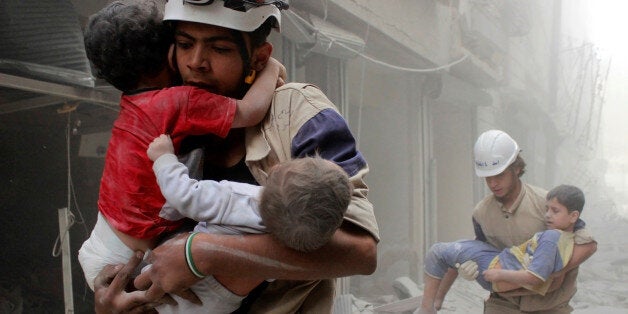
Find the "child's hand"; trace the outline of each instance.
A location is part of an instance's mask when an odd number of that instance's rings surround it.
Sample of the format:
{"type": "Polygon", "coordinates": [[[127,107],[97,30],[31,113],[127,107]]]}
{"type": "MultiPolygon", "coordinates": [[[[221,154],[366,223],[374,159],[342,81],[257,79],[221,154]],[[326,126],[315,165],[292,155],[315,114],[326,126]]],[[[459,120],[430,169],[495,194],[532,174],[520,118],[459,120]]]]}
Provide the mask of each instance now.
{"type": "Polygon", "coordinates": [[[274,58],[270,57],[267,64],[265,68],[265,70],[275,70],[275,68],[278,72],[278,77],[276,87],[279,87],[285,84],[285,81],[287,77],[287,72],[285,66],[279,62],[279,61],[274,58]]]}
{"type": "Polygon", "coordinates": [[[149,145],[147,150],[147,154],[149,158],[153,162],[161,156],[168,153],[174,154],[174,149],[172,141],[169,135],[163,134],[153,140],[149,145]]]}
{"type": "Polygon", "coordinates": [[[500,269],[489,269],[485,271],[482,274],[485,280],[485,281],[489,282],[500,281],[499,277],[500,273],[500,269]]]}
{"type": "Polygon", "coordinates": [[[277,88],[283,86],[285,83],[284,79],[283,79],[280,77],[279,77],[276,84],[275,88],[277,88]]]}

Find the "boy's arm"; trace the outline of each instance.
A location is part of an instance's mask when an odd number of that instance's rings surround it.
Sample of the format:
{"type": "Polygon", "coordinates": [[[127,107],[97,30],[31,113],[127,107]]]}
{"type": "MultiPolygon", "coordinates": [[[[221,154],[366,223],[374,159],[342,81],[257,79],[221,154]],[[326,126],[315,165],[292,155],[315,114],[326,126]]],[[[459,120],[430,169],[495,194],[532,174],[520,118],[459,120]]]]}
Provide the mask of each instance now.
{"type": "Polygon", "coordinates": [[[579,266],[579,265],[585,261],[595,253],[597,249],[597,242],[593,241],[588,243],[574,245],[572,256],[569,261],[562,270],[554,273],[550,277],[554,279],[548,290],[548,292],[554,291],[561,287],[565,274],[579,266]]]}
{"type": "Polygon", "coordinates": [[[151,142],[147,150],[148,157],[154,162],[153,169],[160,189],[168,204],[162,208],[161,216],[172,220],[186,217],[211,224],[223,224],[249,227],[259,231],[264,229],[262,220],[257,209],[257,199],[262,188],[258,186],[242,183],[225,181],[219,182],[208,180],[201,181],[190,178],[188,168],[178,160],[174,153],[174,149],[170,136],[162,134],[151,142]]]}
{"type": "Polygon", "coordinates": [[[484,279],[490,282],[497,283],[499,292],[512,290],[520,288],[523,286],[535,286],[543,283],[544,281],[540,278],[529,272],[523,269],[518,270],[496,269],[489,269],[483,272],[484,279]]]}
{"type": "Polygon", "coordinates": [[[167,206],[163,207],[161,215],[168,218],[180,218],[180,215],[210,224],[220,224],[247,227],[256,230],[265,230],[259,213],[257,200],[261,192],[262,187],[244,183],[225,181],[219,182],[211,180],[197,180],[190,178],[188,168],[177,160],[176,155],[168,154],[162,156],[155,161],[153,167],[160,190],[167,201],[167,206]]]}
{"type": "MultiPolygon", "coordinates": [[[[561,287],[566,273],[577,267],[596,252],[597,247],[597,243],[591,239],[591,242],[574,245],[572,256],[571,258],[564,268],[559,271],[552,273],[549,278],[553,279],[546,292],[551,292],[556,290],[561,287]]],[[[518,289],[514,291],[509,291],[503,295],[507,296],[516,296],[534,294],[532,291],[525,289],[518,289]]]]}
{"type": "Polygon", "coordinates": [[[271,57],[267,64],[253,83],[245,95],[242,100],[237,100],[236,113],[232,125],[233,128],[256,126],[265,116],[271,103],[274,91],[278,85],[281,85],[286,76],[286,70],[284,66],[275,59],[271,57]]]}
{"type": "MultiPolygon", "coordinates": [[[[195,263],[202,273],[218,275],[232,275],[236,273],[242,277],[258,277],[295,280],[308,280],[343,277],[353,275],[368,275],[374,272],[376,267],[376,240],[361,228],[345,223],[338,230],[328,244],[316,251],[305,253],[289,249],[275,240],[269,235],[230,236],[213,234],[197,234],[192,244],[192,255],[195,263]]],[[[149,298],[155,300],[162,296],[164,292],[178,294],[186,291],[188,287],[199,280],[188,270],[183,251],[187,235],[181,235],[158,246],[150,255],[149,261],[153,263],[149,271],[142,273],[135,281],[136,286],[141,289],[149,288],[147,292],[149,298]]]]}

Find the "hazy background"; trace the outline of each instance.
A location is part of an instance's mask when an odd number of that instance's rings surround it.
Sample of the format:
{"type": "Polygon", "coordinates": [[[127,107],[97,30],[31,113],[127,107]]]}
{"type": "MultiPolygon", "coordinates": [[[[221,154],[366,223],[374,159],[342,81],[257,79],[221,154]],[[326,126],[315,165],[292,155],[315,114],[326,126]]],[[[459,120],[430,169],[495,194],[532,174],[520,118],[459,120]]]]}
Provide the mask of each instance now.
{"type": "Polygon", "coordinates": [[[599,47],[601,55],[611,60],[611,66],[609,71],[606,89],[606,100],[604,108],[602,129],[603,139],[603,155],[609,162],[609,170],[606,176],[608,185],[614,187],[618,193],[617,197],[622,201],[618,202],[618,212],[628,219],[628,208],[625,201],[628,190],[626,175],[628,171],[628,42],[626,31],[628,27],[628,20],[624,14],[628,8],[628,2],[619,0],[601,0],[599,1],[589,1],[590,9],[589,23],[591,31],[591,40],[599,47]]]}

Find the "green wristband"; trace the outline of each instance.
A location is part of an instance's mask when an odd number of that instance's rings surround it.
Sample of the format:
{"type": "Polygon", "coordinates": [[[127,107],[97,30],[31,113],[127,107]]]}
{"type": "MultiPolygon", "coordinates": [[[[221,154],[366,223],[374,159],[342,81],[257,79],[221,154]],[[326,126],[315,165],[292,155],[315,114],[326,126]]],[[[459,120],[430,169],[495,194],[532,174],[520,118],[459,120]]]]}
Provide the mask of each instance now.
{"type": "Polygon", "coordinates": [[[194,263],[192,255],[192,241],[198,232],[192,232],[188,237],[185,246],[185,256],[187,264],[189,269],[195,276],[199,278],[203,278],[207,276],[203,274],[198,270],[198,269],[194,263]]]}

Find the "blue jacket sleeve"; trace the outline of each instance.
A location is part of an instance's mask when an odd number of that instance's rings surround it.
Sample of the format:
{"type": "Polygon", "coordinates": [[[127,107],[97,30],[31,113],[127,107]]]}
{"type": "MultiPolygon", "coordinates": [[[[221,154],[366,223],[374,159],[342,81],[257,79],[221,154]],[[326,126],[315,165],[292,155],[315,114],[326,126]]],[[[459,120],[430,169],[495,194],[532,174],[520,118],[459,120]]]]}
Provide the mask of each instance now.
{"type": "Polygon", "coordinates": [[[326,109],[317,114],[304,124],[293,139],[291,149],[293,157],[298,158],[319,154],[323,158],[333,161],[343,168],[347,172],[350,177],[366,166],[366,162],[363,156],[357,149],[355,139],[351,133],[347,124],[343,117],[337,112],[331,109],[326,109]]]}
{"type": "Polygon", "coordinates": [[[476,218],[472,218],[472,221],[475,234],[477,240],[484,242],[487,242],[486,236],[484,234],[482,230],[481,225],[474,219],[476,218]]]}

